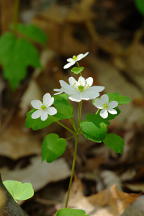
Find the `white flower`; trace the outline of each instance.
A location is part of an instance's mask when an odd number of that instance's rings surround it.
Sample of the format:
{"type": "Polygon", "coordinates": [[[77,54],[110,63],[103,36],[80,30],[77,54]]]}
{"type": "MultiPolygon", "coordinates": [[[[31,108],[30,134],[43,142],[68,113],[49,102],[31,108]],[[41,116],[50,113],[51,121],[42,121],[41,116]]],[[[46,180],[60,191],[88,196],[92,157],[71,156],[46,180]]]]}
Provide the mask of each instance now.
{"type": "Polygon", "coordinates": [[[69,83],[68,85],[65,81],[61,80],[60,81],[61,88],[59,89],[55,89],[53,90],[58,92],[54,94],[58,94],[65,93],[69,95],[69,99],[76,102],[79,102],[83,100],[89,100],[94,99],[99,96],[99,92],[103,91],[104,89],[104,87],[102,86],[92,86],[93,82],[93,78],[91,77],[90,77],[86,79],[84,77],[80,76],[77,82],[74,77],[69,77],[69,83]]]}
{"type": "Polygon", "coordinates": [[[54,115],[58,112],[57,111],[54,107],[50,106],[54,103],[54,97],[50,97],[52,96],[48,93],[46,93],[43,97],[43,102],[42,102],[39,100],[32,100],[31,103],[32,107],[36,109],[38,109],[34,112],[33,112],[31,117],[34,119],[36,119],[40,117],[42,121],[45,121],[48,117],[48,115],[54,115]]]}
{"type": "Polygon", "coordinates": [[[99,98],[93,101],[94,106],[98,108],[99,109],[101,109],[100,114],[101,117],[105,119],[106,118],[108,117],[108,113],[113,114],[117,114],[117,110],[113,109],[118,106],[118,102],[117,101],[113,101],[109,102],[109,98],[108,95],[105,94],[103,95],[99,98]]]}
{"type": "Polygon", "coordinates": [[[66,69],[70,67],[75,64],[75,63],[79,61],[85,57],[90,53],[88,52],[84,53],[86,54],[80,54],[76,56],[71,57],[73,58],[68,58],[67,61],[68,62],[66,65],[65,64],[63,68],[66,69]]]}

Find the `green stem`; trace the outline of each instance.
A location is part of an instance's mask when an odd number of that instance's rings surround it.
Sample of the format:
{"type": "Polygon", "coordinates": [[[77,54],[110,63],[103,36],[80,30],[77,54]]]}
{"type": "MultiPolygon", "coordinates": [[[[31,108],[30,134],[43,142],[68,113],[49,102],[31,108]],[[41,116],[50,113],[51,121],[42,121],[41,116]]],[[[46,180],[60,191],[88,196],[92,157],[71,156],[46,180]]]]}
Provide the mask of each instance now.
{"type": "Polygon", "coordinates": [[[68,189],[67,195],[65,203],[65,208],[69,207],[68,206],[68,203],[69,201],[71,188],[74,175],[75,175],[75,169],[77,156],[78,144],[78,136],[75,136],[75,146],[74,150],[73,159],[71,173],[69,184],[68,189]]]}
{"type": "Polygon", "coordinates": [[[71,189],[72,183],[75,173],[75,169],[77,156],[78,146],[78,138],[80,130],[80,124],[82,113],[82,101],[81,101],[78,106],[78,128],[76,130],[75,139],[74,148],[73,159],[71,171],[71,174],[69,183],[67,195],[65,203],[65,208],[69,207],[68,206],[68,204],[70,196],[71,189]]]}
{"type": "Polygon", "coordinates": [[[80,124],[82,113],[82,100],[79,104],[78,109],[78,131],[80,128],[80,124]]]}
{"type": "Polygon", "coordinates": [[[58,121],[56,123],[64,128],[70,132],[70,133],[75,134],[75,132],[64,124],[58,121]]]}

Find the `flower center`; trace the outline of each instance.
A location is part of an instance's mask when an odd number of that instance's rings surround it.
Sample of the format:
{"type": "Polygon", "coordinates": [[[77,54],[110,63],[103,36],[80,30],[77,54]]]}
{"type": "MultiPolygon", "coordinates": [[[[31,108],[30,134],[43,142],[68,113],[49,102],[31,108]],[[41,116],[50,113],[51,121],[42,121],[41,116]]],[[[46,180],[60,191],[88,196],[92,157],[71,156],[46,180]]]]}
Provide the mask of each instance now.
{"type": "Polygon", "coordinates": [[[103,104],[103,109],[108,109],[108,104],[103,104]]]}
{"type": "Polygon", "coordinates": [[[85,90],[85,87],[81,85],[79,87],[78,85],[78,90],[81,92],[85,90]]]}
{"type": "Polygon", "coordinates": [[[41,108],[42,110],[46,110],[48,108],[44,105],[42,105],[41,108]]]}
{"type": "Polygon", "coordinates": [[[76,61],[77,60],[77,56],[73,56],[72,59],[76,61]]]}

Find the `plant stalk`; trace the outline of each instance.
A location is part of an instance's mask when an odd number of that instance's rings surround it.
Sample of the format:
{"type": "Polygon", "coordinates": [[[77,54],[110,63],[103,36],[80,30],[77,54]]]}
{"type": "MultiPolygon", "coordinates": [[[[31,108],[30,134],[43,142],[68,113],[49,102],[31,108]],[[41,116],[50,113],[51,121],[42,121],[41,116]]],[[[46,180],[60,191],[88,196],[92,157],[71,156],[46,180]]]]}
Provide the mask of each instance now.
{"type": "Polygon", "coordinates": [[[67,195],[65,203],[65,208],[69,207],[68,206],[68,204],[70,196],[71,189],[73,178],[75,174],[75,169],[77,156],[78,144],[78,135],[75,136],[75,141],[74,145],[75,145],[74,151],[73,158],[72,166],[70,179],[68,189],[67,195]]]}

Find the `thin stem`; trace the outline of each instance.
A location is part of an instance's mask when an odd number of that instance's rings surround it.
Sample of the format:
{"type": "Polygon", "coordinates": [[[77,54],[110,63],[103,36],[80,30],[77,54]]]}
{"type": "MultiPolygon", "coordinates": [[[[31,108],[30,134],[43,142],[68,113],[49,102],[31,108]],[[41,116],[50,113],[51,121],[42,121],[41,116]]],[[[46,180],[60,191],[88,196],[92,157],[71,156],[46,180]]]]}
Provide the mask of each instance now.
{"type": "Polygon", "coordinates": [[[75,132],[64,124],[58,121],[56,123],[64,128],[70,132],[70,133],[75,134],[75,132]]]}
{"type": "Polygon", "coordinates": [[[80,124],[82,113],[82,101],[81,101],[78,106],[78,129],[80,129],[80,124]]]}
{"type": "Polygon", "coordinates": [[[68,120],[70,121],[70,122],[72,126],[76,133],[77,131],[77,129],[73,118],[68,120]]]}
{"type": "Polygon", "coordinates": [[[71,188],[74,175],[75,175],[75,168],[77,156],[78,144],[78,136],[75,136],[75,146],[74,150],[73,159],[71,173],[69,184],[68,189],[67,195],[65,203],[65,208],[69,207],[68,206],[68,203],[69,201],[71,188]]]}
{"type": "Polygon", "coordinates": [[[100,109],[99,108],[96,112],[96,115],[99,113],[100,109]]]}

